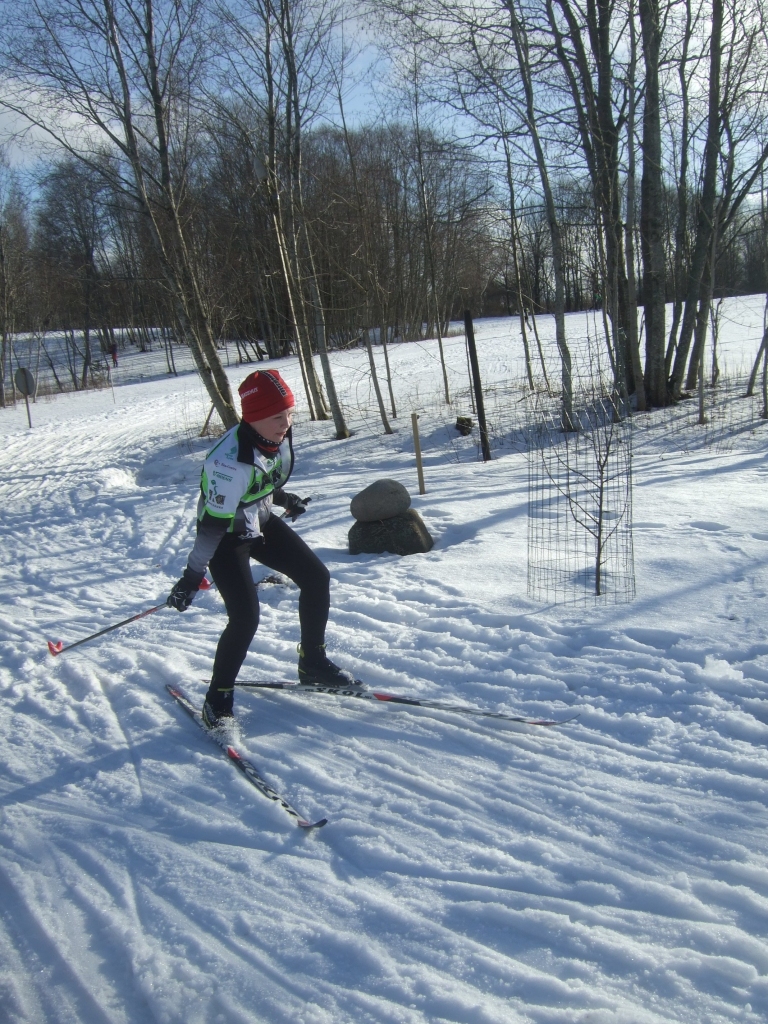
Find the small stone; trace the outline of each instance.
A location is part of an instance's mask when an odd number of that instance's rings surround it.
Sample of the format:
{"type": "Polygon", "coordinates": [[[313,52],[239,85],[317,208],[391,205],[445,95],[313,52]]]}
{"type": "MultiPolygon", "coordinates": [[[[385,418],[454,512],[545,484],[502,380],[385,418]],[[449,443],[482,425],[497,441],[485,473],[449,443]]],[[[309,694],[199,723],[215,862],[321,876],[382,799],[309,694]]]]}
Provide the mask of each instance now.
{"type": "Polygon", "coordinates": [[[352,555],[364,553],[389,553],[403,555],[428,552],[433,546],[434,542],[418,512],[412,508],[388,519],[369,522],[357,521],[349,531],[349,550],[352,555]]]}
{"type": "Polygon", "coordinates": [[[354,497],[350,505],[350,511],[353,517],[360,522],[372,522],[391,518],[404,512],[410,507],[411,499],[407,489],[397,481],[390,479],[381,479],[368,486],[354,497]]]}

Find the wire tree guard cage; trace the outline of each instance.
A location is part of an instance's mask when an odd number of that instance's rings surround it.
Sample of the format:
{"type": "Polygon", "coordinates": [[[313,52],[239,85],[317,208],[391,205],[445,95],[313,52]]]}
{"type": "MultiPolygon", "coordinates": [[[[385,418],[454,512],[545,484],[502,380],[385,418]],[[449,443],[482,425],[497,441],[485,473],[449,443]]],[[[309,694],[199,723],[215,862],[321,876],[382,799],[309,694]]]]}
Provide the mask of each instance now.
{"type": "Polygon", "coordinates": [[[528,596],[550,604],[585,603],[591,600],[618,604],[631,602],[636,594],[632,526],[632,422],[625,401],[598,372],[574,381],[573,396],[575,430],[564,431],[561,400],[541,392],[531,394],[528,404],[527,440],[528,454],[528,596]]]}

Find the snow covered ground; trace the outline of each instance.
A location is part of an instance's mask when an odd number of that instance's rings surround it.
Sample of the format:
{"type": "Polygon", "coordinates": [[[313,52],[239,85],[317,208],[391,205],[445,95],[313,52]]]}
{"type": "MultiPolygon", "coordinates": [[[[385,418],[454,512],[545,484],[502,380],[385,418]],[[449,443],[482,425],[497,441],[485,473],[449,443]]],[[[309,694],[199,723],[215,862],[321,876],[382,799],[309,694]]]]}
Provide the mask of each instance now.
{"type": "MultiPolygon", "coordinates": [[[[512,444],[498,446],[491,463],[478,462],[476,439],[458,439],[450,424],[466,407],[443,408],[436,345],[425,343],[390,348],[399,415],[388,438],[377,421],[365,352],[337,354],[333,366],[354,437],[336,443],[330,426],[298,418],[295,490],[314,499],[296,528],[330,566],[333,579],[329,653],[375,686],[511,712],[578,719],[553,731],[318,696],[238,692],[243,748],[273,785],[309,817],[328,816],[327,827],[307,835],[245,782],[166,694],[165,683],[181,683],[199,701],[224,617],[216,590],[200,595],[184,616],[167,609],[53,660],[45,639],[71,641],[162,601],[185,564],[191,541],[207,402],[196,375],[146,381],[36,404],[30,432],[23,406],[0,412],[3,583],[0,745],[0,1020],[28,1024],[215,1024],[563,1024],[711,1024],[768,1020],[768,638],[767,426],[753,421],[727,444],[705,444],[689,427],[685,444],[671,443],[661,415],[637,427],[634,500],[637,600],[625,606],[543,607],[526,598],[527,457],[512,444]],[[383,475],[403,481],[437,543],[427,556],[349,556],[346,546],[351,496],[383,475]],[[417,495],[410,412],[420,411],[428,493],[417,495]]],[[[262,622],[242,675],[295,676],[297,591],[291,586],[264,585],[262,622]]],[[[762,332],[762,298],[727,302],[719,357],[726,373],[748,370],[762,332]]],[[[487,385],[521,378],[519,336],[512,321],[478,322],[481,368],[487,385]]],[[[467,388],[463,338],[446,341],[452,392],[467,388]]],[[[573,316],[568,331],[583,338],[595,321],[573,316]]],[[[298,367],[286,359],[278,365],[300,392],[298,367]]],[[[541,323],[551,353],[551,325],[541,323]]],[[[245,370],[229,368],[235,386],[245,370]]]]}

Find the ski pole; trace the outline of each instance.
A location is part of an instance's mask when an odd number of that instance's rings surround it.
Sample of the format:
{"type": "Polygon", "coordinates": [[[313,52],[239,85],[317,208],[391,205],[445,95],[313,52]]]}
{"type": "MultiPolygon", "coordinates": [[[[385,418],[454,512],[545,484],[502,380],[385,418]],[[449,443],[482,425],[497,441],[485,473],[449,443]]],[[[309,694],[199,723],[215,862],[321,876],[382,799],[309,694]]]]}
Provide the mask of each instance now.
{"type": "MultiPolygon", "coordinates": [[[[56,656],[97,638],[158,611],[167,606],[166,601],[156,606],[152,607],[81,639],[65,647],[62,641],[46,641],[51,655],[56,656]]],[[[203,590],[210,589],[211,583],[204,577],[198,589],[203,590]]]]}

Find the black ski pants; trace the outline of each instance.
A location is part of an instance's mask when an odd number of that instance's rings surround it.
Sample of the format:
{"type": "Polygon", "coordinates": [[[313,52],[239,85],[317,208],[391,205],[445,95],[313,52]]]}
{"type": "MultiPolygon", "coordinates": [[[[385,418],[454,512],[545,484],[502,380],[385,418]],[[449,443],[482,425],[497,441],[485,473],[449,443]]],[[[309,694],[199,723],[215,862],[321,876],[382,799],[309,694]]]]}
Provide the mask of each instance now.
{"type": "Polygon", "coordinates": [[[234,683],[259,623],[259,600],[250,565],[251,558],[289,578],[300,588],[299,613],[301,644],[306,647],[323,644],[330,605],[330,575],[327,568],[302,539],[283,519],[271,515],[262,528],[262,537],[255,540],[243,540],[231,534],[225,534],[209,564],[210,573],[223,599],[228,616],[228,621],[217,646],[208,698],[217,713],[227,707],[231,708],[234,683]]]}

